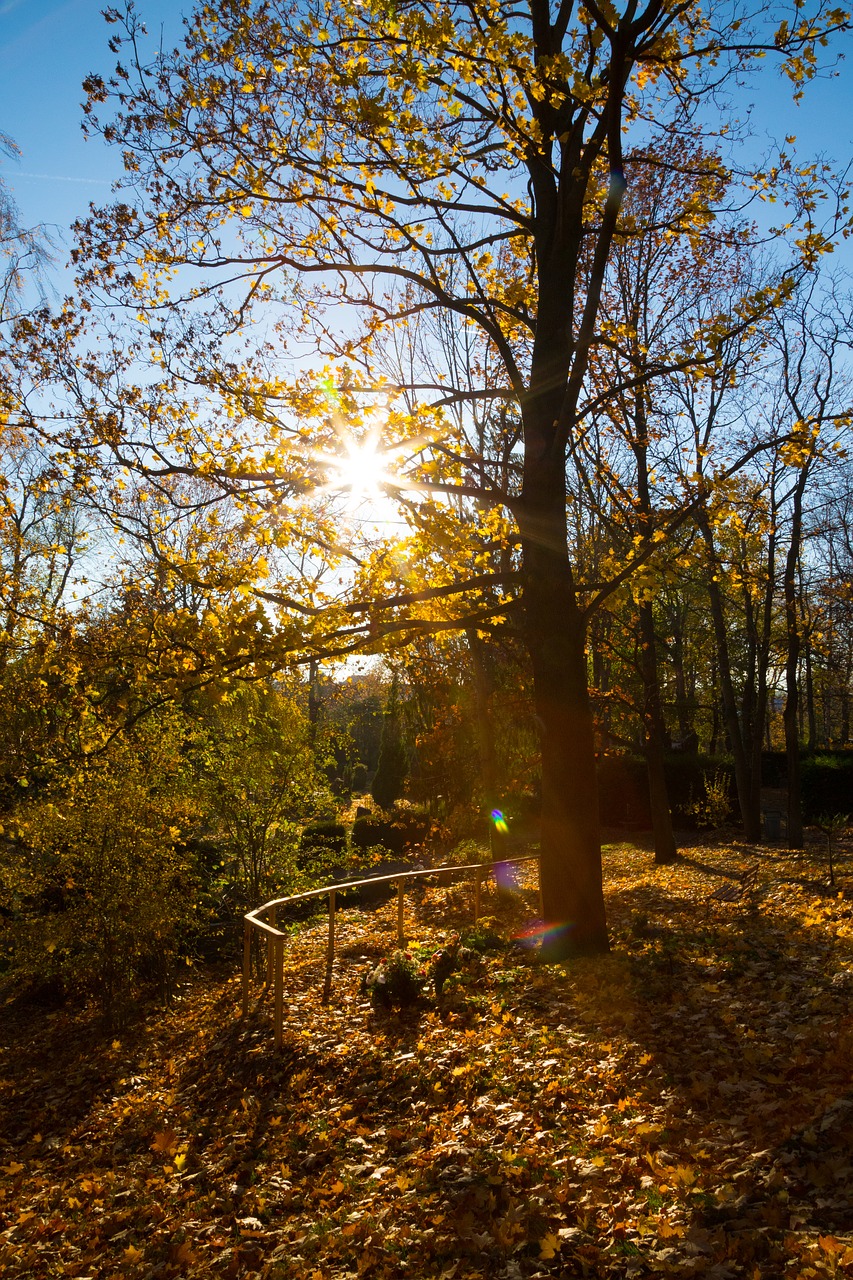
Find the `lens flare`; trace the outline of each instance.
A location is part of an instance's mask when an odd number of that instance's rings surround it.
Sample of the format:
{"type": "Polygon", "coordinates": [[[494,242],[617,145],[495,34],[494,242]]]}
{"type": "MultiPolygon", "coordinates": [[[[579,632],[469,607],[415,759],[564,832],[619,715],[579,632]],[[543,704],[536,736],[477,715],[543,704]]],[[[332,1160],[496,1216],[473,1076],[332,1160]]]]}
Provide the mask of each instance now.
{"type": "Polygon", "coordinates": [[[516,864],[509,862],[500,862],[493,865],[493,875],[498,889],[503,892],[518,892],[518,868],[516,864]]]}
{"type": "Polygon", "coordinates": [[[502,811],[498,809],[494,809],[491,814],[491,819],[496,831],[502,834],[508,833],[508,824],[502,811]]]}
{"type": "Polygon", "coordinates": [[[572,923],[558,923],[538,921],[534,921],[514,936],[520,946],[531,949],[540,949],[547,952],[551,947],[556,945],[570,933],[573,927],[572,923]]]}

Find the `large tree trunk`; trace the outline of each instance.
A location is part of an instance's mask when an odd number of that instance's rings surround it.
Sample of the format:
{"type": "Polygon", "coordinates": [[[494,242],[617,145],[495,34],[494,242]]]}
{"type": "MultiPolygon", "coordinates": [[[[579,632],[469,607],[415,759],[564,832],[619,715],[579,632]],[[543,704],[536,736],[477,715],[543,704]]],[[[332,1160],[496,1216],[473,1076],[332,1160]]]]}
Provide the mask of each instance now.
{"type": "Polygon", "coordinates": [[[588,688],[584,617],[577,603],[567,542],[564,458],[551,456],[555,445],[551,414],[538,414],[540,421],[528,422],[535,414],[527,409],[524,490],[519,512],[523,561],[525,639],[532,665],[535,712],[540,736],[542,776],[541,878],[545,931],[542,954],[553,961],[576,955],[604,953],[609,947],[603,892],[593,721],[588,688]]]}

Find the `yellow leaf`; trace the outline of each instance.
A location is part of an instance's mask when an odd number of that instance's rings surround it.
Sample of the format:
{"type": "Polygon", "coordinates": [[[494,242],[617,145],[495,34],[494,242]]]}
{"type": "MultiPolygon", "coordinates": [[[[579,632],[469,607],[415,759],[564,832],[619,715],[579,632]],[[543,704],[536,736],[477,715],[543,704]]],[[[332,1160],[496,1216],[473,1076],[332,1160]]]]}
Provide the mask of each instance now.
{"type": "Polygon", "coordinates": [[[684,1235],[684,1228],[680,1226],[672,1224],[665,1219],[662,1219],[658,1227],[658,1236],[663,1239],[684,1235]]]}
{"type": "Polygon", "coordinates": [[[23,1171],[24,1165],[18,1162],[13,1162],[8,1165],[0,1167],[0,1171],[10,1176],[14,1176],[23,1171]]]}
{"type": "Polygon", "coordinates": [[[548,1233],[543,1239],[539,1241],[540,1254],[540,1258],[544,1260],[552,1259],[560,1249],[560,1241],[558,1236],[552,1233],[548,1233]]]}
{"type": "Polygon", "coordinates": [[[133,1245],[129,1245],[124,1251],[122,1256],[127,1264],[132,1265],[142,1260],[144,1253],[133,1245]]]}
{"type": "Polygon", "coordinates": [[[188,1157],[186,1153],[182,1153],[175,1156],[174,1161],[175,1168],[178,1172],[182,1172],[186,1166],[188,1157]]]}

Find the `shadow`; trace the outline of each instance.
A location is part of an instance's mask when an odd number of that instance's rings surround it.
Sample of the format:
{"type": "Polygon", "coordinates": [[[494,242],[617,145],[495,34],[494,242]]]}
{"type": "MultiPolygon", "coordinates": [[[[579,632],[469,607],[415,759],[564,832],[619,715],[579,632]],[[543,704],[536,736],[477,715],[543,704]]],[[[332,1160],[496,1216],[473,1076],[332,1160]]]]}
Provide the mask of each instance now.
{"type": "Polygon", "coordinates": [[[691,890],[678,888],[677,877],[685,870],[707,879],[707,887],[741,874],[738,865],[682,856],[669,879],[625,888],[617,881],[608,894],[608,907],[624,976],[623,997],[606,999],[581,982],[583,1017],[596,1019],[602,1033],[626,1033],[654,1064],[642,1101],[666,1115],[662,1132],[649,1146],[648,1158],[661,1185],[671,1185],[667,1169],[678,1164],[696,1173],[696,1193],[677,1185],[665,1195],[678,1201],[689,1225],[686,1235],[720,1265],[784,1267],[791,1233],[842,1234],[853,1229],[853,1203],[848,1195],[853,1141],[853,1097],[848,1064],[853,1052],[851,906],[842,900],[828,901],[813,880],[777,866],[775,856],[751,849],[741,855],[765,867],[764,889],[753,902],[712,903],[694,874],[691,890]],[[697,1151],[728,1150],[734,1178],[705,1195],[697,1151]],[[776,907],[803,888],[827,905],[803,904],[799,921],[776,907]]]}
{"type": "MultiPolygon", "coordinates": [[[[168,1015],[163,1004],[150,998],[130,1008],[120,1030],[108,1028],[100,1011],[93,1004],[82,1009],[69,1001],[58,1010],[49,1011],[22,997],[6,1004],[0,1024],[0,1148],[15,1152],[17,1159],[27,1156],[28,1152],[55,1153],[60,1164],[76,1146],[78,1129],[84,1128],[97,1108],[145,1083],[138,1070],[138,1060],[150,1035],[150,1026],[168,1015]]],[[[222,970],[214,965],[208,980],[213,982],[222,970]]],[[[180,1006],[182,997],[180,988],[170,1007],[180,1006]]]]}

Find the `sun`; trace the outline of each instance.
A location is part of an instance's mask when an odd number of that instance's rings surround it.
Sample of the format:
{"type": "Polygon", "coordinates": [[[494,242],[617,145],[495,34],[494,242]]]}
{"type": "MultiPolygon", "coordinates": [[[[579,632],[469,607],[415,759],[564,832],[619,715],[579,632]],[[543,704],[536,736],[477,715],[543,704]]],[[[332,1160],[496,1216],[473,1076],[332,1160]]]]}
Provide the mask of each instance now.
{"type": "Polygon", "coordinates": [[[361,441],[350,438],[343,441],[344,453],[333,465],[331,470],[338,473],[330,477],[338,488],[347,493],[349,504],[355,506],[376,500],[383,495],[383,487],[388,481],[386,461],[380,448],[378,437],[372,435],[361,441]]]}
{"type": "Polygon", "coordinates": [[[400,488],[399,480],[390,469],[391,453],[382,448],[378,429],[362,437],[342,433],[339,438],[339,451],[334,454],[316,455],[326,473],[325,491],[343,495],[350,511],[374,511],[385,504],[391,492],[400,488]]]}

